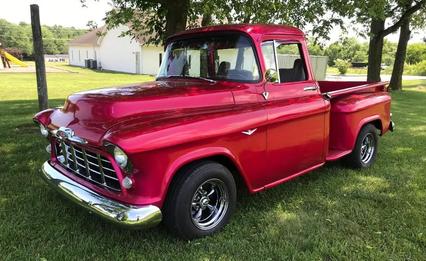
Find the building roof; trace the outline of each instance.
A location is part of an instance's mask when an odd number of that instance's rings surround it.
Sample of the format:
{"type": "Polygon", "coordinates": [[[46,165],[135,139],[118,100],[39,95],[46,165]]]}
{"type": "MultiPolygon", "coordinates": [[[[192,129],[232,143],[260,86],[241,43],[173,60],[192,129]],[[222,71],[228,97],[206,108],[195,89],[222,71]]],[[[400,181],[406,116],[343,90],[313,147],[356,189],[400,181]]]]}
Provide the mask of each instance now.
{"type": "Polygon", "coordinates": [[[265,24],[231,24],[229,25],[219,25],[203,27],[188,30],[180,32],[171,36],[168,40],[172,38],[181,36],[186,35],[201,33],[209,32],[228,31],[238,31],[246,33],[250,35],[259,34],[286,34],[299,35],[303,36],[305,34],[301,30],[295,27],[285,25],[265,24]]]}
{"type": "Polygon", "coordinates": [[[98,41],[101,36],[100,37],[99,33],[102,33],[105,27],[106,26],[102,26],[102,27],[97,28],[90,31],[85,34],[84,34],[77,38],[70,41],[69,44],[70,45],[83,45],[98,46],[99,44],[99,42],[98,41]]]}

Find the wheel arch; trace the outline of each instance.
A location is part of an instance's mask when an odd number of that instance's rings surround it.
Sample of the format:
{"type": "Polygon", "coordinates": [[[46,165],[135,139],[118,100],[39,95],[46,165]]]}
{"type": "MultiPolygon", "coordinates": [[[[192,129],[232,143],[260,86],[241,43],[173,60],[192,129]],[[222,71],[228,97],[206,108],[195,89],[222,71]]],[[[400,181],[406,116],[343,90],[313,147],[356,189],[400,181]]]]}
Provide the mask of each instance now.
{"type": "Polygon", "coordinates": [[[216,162],[226,167],[231,173],[237,185],[237,188],[243,188],[249,191],[251,191],[250,183],[248,181],[237,158],[226,148],[217,148],[207,148],[199,150],[194,151],[184,155],[175,160],[168,169],[166,176],[166,185],[164,190],[162,202],[165,202],[168,193],[171,187],[180,175],[183,175],[185,169],[194,164],[198,164],[209,161],[216,162]]]}
{"type": "Polygon", "coordinates": [[[382,119],[381,118],[379,115],[372,115],[374,116],[367,117],[360,121],[357,127],[356,134],[354,139],[352,143],[352,149],[353,151],[356,141],[356,140],[362,128],[368,124],[372,124],[373,125],[379,130],[380,130],[381,135],[384,132],[382,119]]]}

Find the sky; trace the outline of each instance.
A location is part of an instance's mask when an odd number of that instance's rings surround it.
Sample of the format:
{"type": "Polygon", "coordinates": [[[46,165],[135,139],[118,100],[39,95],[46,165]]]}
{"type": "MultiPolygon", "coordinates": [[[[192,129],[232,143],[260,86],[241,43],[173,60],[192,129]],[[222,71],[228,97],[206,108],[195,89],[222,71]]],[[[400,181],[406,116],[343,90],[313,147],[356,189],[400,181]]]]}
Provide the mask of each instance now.
{"type": "Polygon", "coordinates": [[[105,12],[111,9],[111,7],[107,1],[99,0],[101,1],[87,0],[87,8],[82,7],[80,0],[1,0],[0,17],[14,23],[25,22],[30,23],[30,4],[38,4],[40,12],[40,20],[42,25],[60,25],[69,27],[73,26],[77,28],[87,29],[86,25],[88,21],[92,20],[98,23],[98,25],[103,25],[102,19],[105,17],[105,12]]]}
{"type": "MultiPolygon", "coordinates": [[[[91,20],[95,21],[99,25],[103,25],[103,19],[107,11],[112,9],[110,5],[109,5],[107,0],[101,0],[97,1],[91,0],[87,0],[86,7],[82,7],[80,0],[1,0],[2,4],[0,11],[0,17],[14,23],[25,22],[30,23],[30,4],[38,4],[40,9],[40,17],[42,25],[60,25],[69,27],[73,26],[77,28],[87,29],[86,23],[91,20]]],[[[424,31],[413,31],[411,42],[421,42],[424,36],[426,38],[426,32],[424,31]]],[[[330,42],[336,41],[340,38],[342,33],[340,28],[335,27],[330,33],[330,42]]],[[[398,33],[395,33],[386,38],[393,42],[398,42],[398,33]]],[[[357,38],[362,41],[368,41],[357,36],[354,30],[349,30],[348,36],[357,38]]]]}

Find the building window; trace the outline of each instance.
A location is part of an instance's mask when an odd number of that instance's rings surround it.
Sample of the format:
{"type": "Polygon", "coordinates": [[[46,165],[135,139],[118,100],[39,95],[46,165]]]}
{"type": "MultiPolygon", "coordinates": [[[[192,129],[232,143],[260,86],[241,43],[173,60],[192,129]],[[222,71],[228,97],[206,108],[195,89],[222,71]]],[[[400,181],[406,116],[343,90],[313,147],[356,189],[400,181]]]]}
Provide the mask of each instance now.
{"type": "Polygon", "coordinates": [[[90,58],[88,56],[88,50],[86,50],[86,59],[90,58]]]}
{"type": "Polygon", "coordinates": [[[159,53],[159,66],[161,66],[162,58],[162,53],[159,53]]]}
{"type": "Polygon", "coordinates": [[[71,52],[71,60],[74,60],[74,57],[73,53],[74,53],[72,49],[71,52]]]}
{"type": "Polygon", "coordinates": [[[81,61],[81,53],[79,49],[78,54],[78,60],[81,61]]]}

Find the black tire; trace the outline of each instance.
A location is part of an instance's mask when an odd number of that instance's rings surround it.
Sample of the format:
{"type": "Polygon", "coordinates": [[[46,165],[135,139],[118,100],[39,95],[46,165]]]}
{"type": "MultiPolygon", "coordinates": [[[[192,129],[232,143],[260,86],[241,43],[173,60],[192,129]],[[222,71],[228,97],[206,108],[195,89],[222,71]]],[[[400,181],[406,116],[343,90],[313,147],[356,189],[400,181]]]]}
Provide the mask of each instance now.
{"type": "Polygon", "coordinates": [[[163,209],[164,215],[164,223],[169,229],[180,237],[188,240],[210,235],[222,229],[228,222],[235,209],[236,201],[236,187],[234,179],[230,171],[225,167],[218,163],[210,161],[204,161],[189,166],[183,169],[172,183],[163,209]],[[212,224],[204,226],[210,222],[214,222],[212,224]],[[203,219],[208,220],[203,223],[203,219]],[[212,218],[209,222],[208,217],[212,218]],[[224,198],[223,201],[218,198],[224,198]]]}
{"type": "Polygon", "coordinates": [[[357,169],[361,169],[370,167],[375,161],[378,149],[378,131],[375,126],[371,124],[367,124],[361,129],[358,135],[355,146],[352,152],[345,158],[345,162],[351,167],[357,169]],[[372,151],[369,150],[372,149],[372,151]]]}

